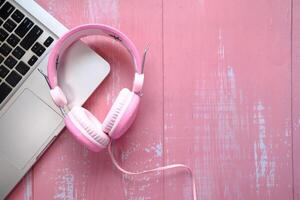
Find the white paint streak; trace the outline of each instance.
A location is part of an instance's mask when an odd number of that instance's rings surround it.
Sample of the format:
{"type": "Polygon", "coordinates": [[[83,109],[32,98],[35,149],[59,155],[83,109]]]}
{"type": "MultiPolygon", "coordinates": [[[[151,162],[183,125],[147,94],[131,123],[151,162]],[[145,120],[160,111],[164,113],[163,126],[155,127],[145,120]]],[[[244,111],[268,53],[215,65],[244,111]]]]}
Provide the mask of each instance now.
{"type": "MultiPolygon", "coordinates": [[[[122,174],[122,182],[123,186],[122,188],[126,199],[131,200],[140,199],[139,193],[138,186],[141,187],[141,182],[136,182],[136,177],[125,175],[127,174],[122,174]]],[[[129,160],[130,158],[130,156],[136,152],[140,147],[140,145],[139,144],[131,143],[129,148],[128,148],[125,150],[123,150],[121,155],[122,163],[126,162],[128,158],[129,160]]],[[[138,163],[130,161],[132,166],[138,165],[138,163]]],[[[142,185],[144,188],[145,189],[146,185],[142,185]]]]}
{"type": "Polygon", "coordinates": [[[254,150],[255,167],[256,183],[256,188],[257,192],[259,192],[261,187],[261,184],[266,184],[266,187],[269,189],[275,186],[275,177],[276,163],[273,159],[273,158],[268,155],[268,151],[266,143],[267,134],[266,127],[266,123],[265,115],[266,109],[262,101],[259,101],[255,104],[254,109],[254,117],[253,115],[254,124],[257,125],[258,131],[258,140],[254,142],[253,150],[254,150]]]}
{"type": "Polygon", "coordinates": [[[220,61],[220,59],[223,60],[225,56],[225,48],[223,42],[223,38],[221,28],[219,31],[218,40],[219,38],[219,42],[218,55],[220,61]]]}
{"type": "Polygon", "coordinates": [[[55,199],[71,200],[75,200],[77,198],[75,198],[76,196],[74,190],[74,176],[70,171],[68,168],[66,168],[62,170],[63,175],[56,178],[56,187],[55,189],[56,191],[53,197],[55,199]]]}
{"type": "Polygon", "coordinates": [[[156,145],[155,148],[156,156],[158,157],[162,157],[163,153],[163,151],[162,144],[160,143],[156,145]]]}
{"type": "MultiPolygon", "coordinates": [[[[155,163],[153,163],[155,157],[162,157],[163,153],[162,143],[156,143],[154,142],[141,149],[141,146],[139,143],[131,143],[127,149],[123,150],[121,155],[122,161],[123,166],[127,169],[133,171],[140,171],[154,167],[153,164],[157,167],[160,166],[160,159],[155,163]],[[148,159],[143,159],[138,162],[132,160],[136,160],[136,158],[130,157],[136,154],[141,150],[145,153],[148,153],[154,156],[148,156],[147,155],[148,159]],[[126,166],[125,162],[130,164],[128,168],[126,166]]],[[[161,179],[161,172],[156,172],[158,173],[153,173],[145,175],[137,176],[129,176],[125,174],[122,175],[122,181],[123,187],[122,187],[125,198],[129,200],[135,200],[140,199],[146,200],[151,199],[154,195],[149,195],[149,191],[152,187],[151,183],[155,182],[158,183],[161,179]]]]}
{"type": "Polygon", "coordinates": [[[130,156],[132,154],[138,149],[140,145],[138,144],[134,144],[132,143],[130,147],[125,150],[123,150],[121,156],[122,162],[126,161],[130,156]]]}
{"type": "MultiPolygon", "coordinates": [[[[193,127],[196,140],[193,142],[194,150],[196,155],[201,152],[202,156],[202,160],[198,159],[195,162],[196,180],[199,180],[201,186],[198,190],[200,199],[213,199],[217,197],[215,191],[221,189],[224,198],[228,199],[232,198],[241,199],[243,198],[240,188],[240,178],[241,170],[237,169],[234,174],[228,173],[228,169],[236,168],[235,160],[241,157],[241,148],[237,138],[239,133],[245,131],[249,125],[247,116],[239,112],[239,108],[243,102],[239,100],[244,98],[241,91],[237,88],[236,77],[234,67],[226,63],[226,55],[222,32],[220,28],[217,39],[219,43],[217,51],[218,61],[216,71],[212,71],[212,74],[201,75],[196,82],[196,87],[194,93],[194,100],[192,103],[192,119],[195,126],[193,127]],[[215,170],[220,171],[223,184],[219,185],[214,174],[215,170]],[[201,162],[201,170],[198,163],[201,162]],[[218,163],[216,168],[216,163],[218,163]]],[[[188,189],[182,194],[185,199],[192,198],[188,189]]]]}
{"type": "Polygon", "coordinates": [[[149,146],[144,148],[144,151],[148,153],[154,152],[156,157],[162,157],[163,155],[163,147],[161,142],[157,143],[154,143],[150,145],[150,148],[149,146]]]}
{"type": "MultiPolygon", "coordinates": [[[[170,131],[170,130],[175,128],[176,124],[172,123],[165,123],[164,126],[164,130],[166,131],[170,131]]],[[[172,121],[172,119],[174,116],[174,114],[172,113],[168,113],[168,112],[164,114],[166,119],[168,119],[172,121]]]]}
{"type": "Polygon", "coordinates": [[[266,184],[267,188],[273,188],[275,185],[275,176],[276,162],[274,161],[270,161],[269,168],[269,172],[267,176],[267,182],[266,184]]]}
{"type": "Polygon", "coordinates": [[[267,164],[268,162],[268,158],[267,151],[265,143],[266,133],[266,128],[265,119],[263,114],[263,110],[265,109],[262,103],[263,102],[258,102],[255,108],[254,108],[256,113],[254,117],[254,123],[258,125],[259,132],[259,136],[258,140],[259,141],[254,143],[255,158],[256,176],[256,188],[259,189],[260,185],[259,181],[260,179],[265,177],[267,164]]]}
{"type": "Polygon", "coordinates": [[[231,81],[233,81],[235,78],[235,76],[233,68],[230,66],[228,66],[227,73],[227,78],[231,81]]]}

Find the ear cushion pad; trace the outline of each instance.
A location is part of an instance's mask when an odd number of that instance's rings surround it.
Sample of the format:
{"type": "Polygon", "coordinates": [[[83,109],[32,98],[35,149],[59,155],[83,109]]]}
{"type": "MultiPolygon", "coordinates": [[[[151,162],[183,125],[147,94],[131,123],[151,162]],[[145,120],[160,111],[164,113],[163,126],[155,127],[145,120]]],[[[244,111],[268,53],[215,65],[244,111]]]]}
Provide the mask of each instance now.
{"type": "Polygon", "coordinates": [[[118,96],[109,112],[104,120],[102,128],[103,128],[103,132],[107,133],[111,138],[116,139],[122,136],[132,124],[135,118],[140,99],[140,97],[133,92],[129,91],[129,90],[125,88],[123,89],[122,89],[118,96]]]}
{"type": "Polygon", "coordinates": [[[75,106],[68,114],[65,119],[65,123],[70,132],[77,138],[79,142],[83,144],[89,149],[93,151],[97,152],[104,148],[106,148],[110,141],[110,139],[102,130],[102,126],[100,122],[96,119],[96,117],[87,110],[81,107],[77,106],[75,106]]]}

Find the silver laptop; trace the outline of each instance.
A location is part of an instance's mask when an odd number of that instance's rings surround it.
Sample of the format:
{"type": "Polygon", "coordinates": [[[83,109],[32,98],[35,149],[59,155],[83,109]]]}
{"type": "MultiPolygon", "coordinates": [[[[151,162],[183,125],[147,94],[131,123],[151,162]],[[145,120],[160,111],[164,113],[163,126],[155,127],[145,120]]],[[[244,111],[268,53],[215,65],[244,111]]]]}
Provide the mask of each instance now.
{"type": "MultiPolygon", "coordinates": [[[[67,29],[32,0],[0,0],[0,199],[4,199],[6,195],[10,192],[64,127],[62,116],[58,108],[54,105],[50,96],[48,86],[44,78],[39,71],[47,72],[47,57],[52,46],[55,42],[67,29]]],[[[77,42],[71,47],[66,56],[63,68],[59,69],[59,78],[60,84],[66,93],[71,106],[75,104],[82,105],[106,76],[109,72],[109,64],[97,54],[81,42],[77,42]]]]}

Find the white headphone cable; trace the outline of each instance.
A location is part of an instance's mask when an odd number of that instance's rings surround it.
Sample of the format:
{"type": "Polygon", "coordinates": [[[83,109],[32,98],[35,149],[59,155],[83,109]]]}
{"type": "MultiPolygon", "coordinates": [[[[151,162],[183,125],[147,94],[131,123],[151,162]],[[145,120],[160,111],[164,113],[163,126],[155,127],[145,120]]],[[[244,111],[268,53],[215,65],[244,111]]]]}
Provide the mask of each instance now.
{"type": "Polygon", "coordinates": [[[120,166],[116,160],[112,151],[112,142],[110,142],[108,147],[108,151],[112,161],[116,168],[123,173],[129,175],[140,175],[154,172],[166,170],[176,168],[182,168],[187,170],[191,176],[192,180],[193,194],[193,200],[197,200],[197,196],[196,187],[195,176],[194,178],[193,173],[190,167],[187,166],[182,164],[174,164],[165,166],[143,171],[137,172],[131,172],[124,169],[120,166]]]}

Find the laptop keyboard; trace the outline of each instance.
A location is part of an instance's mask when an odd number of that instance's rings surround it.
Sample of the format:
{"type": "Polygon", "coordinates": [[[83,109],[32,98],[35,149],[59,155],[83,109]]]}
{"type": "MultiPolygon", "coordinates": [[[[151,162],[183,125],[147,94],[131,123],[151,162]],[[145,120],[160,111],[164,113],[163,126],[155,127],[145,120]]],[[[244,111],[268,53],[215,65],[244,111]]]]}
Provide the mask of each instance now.
{"type": "Polygon", "coordinates": [[[0,0],[0,104],[4,101],[13,90],[21,81],[27,77],[30,70],[54,40],[51,36],[47,35],[41,27],[35,23],[8,1],[0,0]],[[43,34],[42,40],[40,38],[43,34]],[[25,54],[27,55],[25,59],[25,54]]]}

